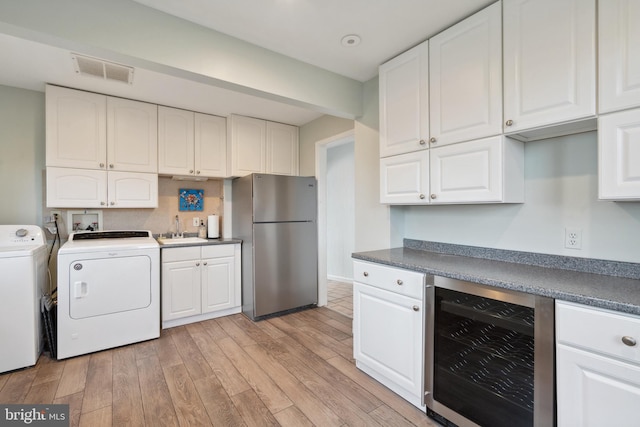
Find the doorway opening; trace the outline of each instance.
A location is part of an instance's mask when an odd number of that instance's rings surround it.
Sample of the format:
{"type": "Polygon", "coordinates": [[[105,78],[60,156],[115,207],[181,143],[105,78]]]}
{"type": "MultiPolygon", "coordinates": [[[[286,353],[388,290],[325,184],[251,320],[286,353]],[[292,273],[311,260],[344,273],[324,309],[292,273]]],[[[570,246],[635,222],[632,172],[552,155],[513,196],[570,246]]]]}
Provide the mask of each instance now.
{"type": "Polygon", "coordinates": [[[318,181],[318,206],[319,258],[318,262],[319,282],[319,305],[329,307],[352,318],[352,285],[353,273],[351,255],[354,250],[355,225],[354,208],[354,131],[351,130],[316,143],[316,174],[318,181]]]}

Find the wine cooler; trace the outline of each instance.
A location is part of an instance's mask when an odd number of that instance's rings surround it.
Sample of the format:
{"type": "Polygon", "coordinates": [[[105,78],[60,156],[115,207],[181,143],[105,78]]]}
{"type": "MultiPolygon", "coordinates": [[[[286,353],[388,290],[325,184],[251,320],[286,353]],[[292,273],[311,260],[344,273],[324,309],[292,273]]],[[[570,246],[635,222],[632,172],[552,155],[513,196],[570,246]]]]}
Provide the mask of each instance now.
{"type": "Polygon", "coordinates": [[[445,278],[435,277],[434,286],[427,289],[426,354],[425,378],[427,414],[444,425],[500,427],[529,426],[555,426],[554,369],[554,299],[445,278]]]}

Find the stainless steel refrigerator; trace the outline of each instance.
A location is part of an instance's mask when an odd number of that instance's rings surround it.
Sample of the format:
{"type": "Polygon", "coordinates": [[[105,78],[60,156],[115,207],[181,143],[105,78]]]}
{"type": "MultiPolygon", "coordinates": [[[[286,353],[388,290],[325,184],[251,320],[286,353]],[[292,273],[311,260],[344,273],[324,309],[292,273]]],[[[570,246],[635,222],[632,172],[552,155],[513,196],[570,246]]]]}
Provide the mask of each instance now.
{"type": "Polygon", "coordinates": [[[242,239],[242,312],[254,321],[271,315],[318,304],[318,273],[317,260],[318,256],[317,223],[317,185],[314,177],[305,177],[263,174],[251,174],[234,180],[232,186],[232,224],[233,236],[242,239]]]}

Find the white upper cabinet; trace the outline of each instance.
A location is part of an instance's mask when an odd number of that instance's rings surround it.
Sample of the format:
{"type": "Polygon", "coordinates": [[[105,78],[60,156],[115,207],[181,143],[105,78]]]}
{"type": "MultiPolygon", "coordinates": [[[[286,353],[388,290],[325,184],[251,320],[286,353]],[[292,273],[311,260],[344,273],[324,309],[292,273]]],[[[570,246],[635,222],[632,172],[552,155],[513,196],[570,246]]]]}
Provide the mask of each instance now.
{"type": "Polygon", "coordinates": [[[430,135],[431,147],[502,134],[502,4],[498,2],[440,33],[429,40],[429,65],[430,135]]]}
{"type": "Polygon", "coordinates": [[[479,140],[430,149],[430,185],[431,191],[430,198],[432,204],[449,203],[524,203],[524,148],[523,143],[503,136],[496,136],[479,140]]]}
{"type": "MultiPolygon", "coordinates": [[[[595,0],[503,0],[504,96],[504,133],[512,133],[595,117],[596,83],[596,23],[595,0]]],[[[596,124],[587,127],[592,130],[596,124]]]]}
{"type": "Polygon", "coordinates": [[[598,156],[599,198],[606,200],[640,200],[640,109],[634,109],[600,116],[598,120],[598,156]]]}
{"type": "Polygon", "coordinates": [[[119,98],[107,97],[107,158],[108,170],[157,173],[157,105],[119,98]]]}
{"type": "Polygon", "coordinates": [[[106,124],[106,96],[97,94],[47,85],[46,90],[46,166],[69,167],[91,169],[106,169],[107,157],[106,143],[107,139],[106,124]]]}
{"type": "Polygon", "coordinates": [[[46,161],[47,166],[51,166],[88,169],[155,173],[157,169],[157,105],[48,85],[46,89],[46,132],[47,136],[46,161]]]}
{"type": "Polygon", "coordinates": [[[299,136],[297,127],[279,123],[266,122],[266,136],[267,140],[266,149],[266,172],[269,173],[285,175],[298,175],[299,160],[299,136]]]}
{"type": "Polygon", "coordinates": [[[203,114],[195,113],[194,154],[195,156],[194,161],[195,173],[198,176],[215,177],[227,177],[227,145],[226,118],[203,114]]]}
{"type": "Polygon", "coordinates": [[[403,204],[407,205],[416,204],[428,204],[429,200],[428,196],[429,190],[429,150],[424,150],[393,156],[380,158],[380,202],[388,204],[403,204]]]}
{"type": "Polygon", "coordinates": [[[192,175],[195,173],[194,159],[194,113],[190,111],[160,106],[158,109],[158,173],[163,174],[192,175]]]}
{"type": "Polygon", "coordinates": [[[72,168],[47,167],[46,172],[47,189],[46,196],[46,207],[51,208],[153,208],[158,207],[158,179],[157,174],[147,173],[108,171],[72,168]]]}
{"type": "Polygon", "coordinates": [[[242,176],[254,173],[264,173],[266,170],[266,121],[248,117],[232,115],[230,118],[230,124],[229,129],[230,133],[231,153],[231,176],[242,176]]]}
{"type": "Polygon", "coordinates": [[[185,110],[160,106],[158,112],[159,129],[158,134],[158,172],[161,174],[200,177],[226,177],[226,154],[226,119],[221,117],[197,113],[185,110]]]}
{"type": "Polygon", "coordinates": [[[235,177],[247,175],[253,173],[269,173],[285,175],[297,175],[299,168],[299,140],[297,127],[244,116],[232,115],[229,119],[228,127],[229,133],[228,139],[230,144],[230,165],[231,175],[235,177]]]}
{"type": "Polygon", "coordinates": [[[424,42],[384,64],[379,67],[380,149],[380,158],[424,149],[428,148],[429,129],[428,68],[428,42],[424,42]]]}
{"type": "Polygon", "coordinates": [[[599,47],[598,51],[599,77],[599,112],[604,113],[632,107],[640,106],[640,3],[636,0],[600,0],[598,6],[598,37],[599,47]]]}

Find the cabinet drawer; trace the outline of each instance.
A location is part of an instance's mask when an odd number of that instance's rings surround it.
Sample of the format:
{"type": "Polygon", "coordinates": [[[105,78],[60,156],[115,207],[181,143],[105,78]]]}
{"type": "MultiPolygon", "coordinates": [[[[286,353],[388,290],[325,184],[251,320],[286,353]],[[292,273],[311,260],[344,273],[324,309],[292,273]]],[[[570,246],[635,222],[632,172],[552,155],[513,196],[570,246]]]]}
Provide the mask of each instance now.
{"type": "Polygon", "coordinates": [[[423,294],[425,281],[425,275],[421,273],[360,261],[354,261],[354,280],[363,283],[393,292],[421,299],[423,298],[423,294]]]}
{"type": "Polygon", "coordinates": [[[202,259],[221,257],[234,256],[235,244],[224,244],[220,245],[214,245],[202,246],[202,259]]]}
{"type": "Polygon", "coordinates": [[[184,247],[178,248],[162,249],[162,262],[171,262],[180,261],[197,260],[201,258],[200,246],[194,246],[190,247],[184,247]]]}
{"type": "Polygon", "coordinates": [[[564,302],[556,302],[556,324],[557,342],[586,349],[640,364],[640,317],[613,311],[564,302]],[[635,345],[628,345],[623,342],[623,337],[629,337],[624,339],[628,342],[630,338],[639,342],[635,345]]]}

